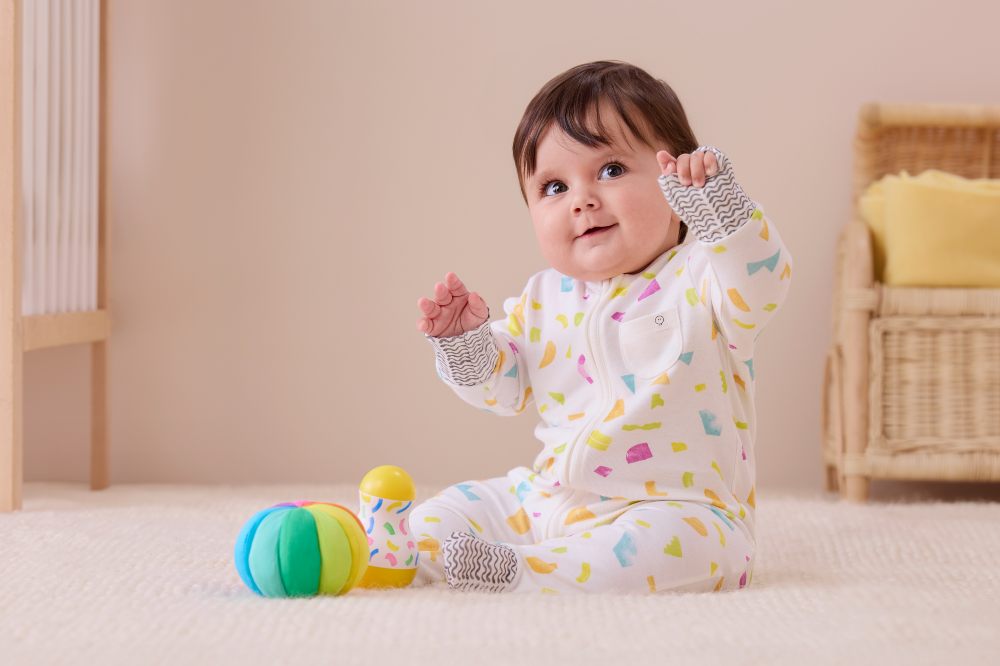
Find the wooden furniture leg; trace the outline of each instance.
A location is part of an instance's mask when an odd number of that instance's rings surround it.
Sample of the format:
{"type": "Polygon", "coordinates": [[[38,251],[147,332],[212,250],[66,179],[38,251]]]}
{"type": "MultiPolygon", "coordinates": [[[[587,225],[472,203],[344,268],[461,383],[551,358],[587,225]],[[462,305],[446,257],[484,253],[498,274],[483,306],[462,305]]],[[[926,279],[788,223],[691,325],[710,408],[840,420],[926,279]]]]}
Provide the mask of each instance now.
{"type": "Polygon", "coordinates": [[[107,343],[102,341],[92,344],[91,417],[91,451],[90,484],[92,490],[106,489],[109,485],[108,417],[107,374],[107,343]]]}
{"type": "Polygon", "coordinates": [[[868,498],[870,478],[864,465],[868,439],[869,417],[869,326],[874,297],[869,230],[859,222],[853,222],[846,230],[846,257],[844,279],[844,295],[845,307],[841,319],[841,334],[843,358],[842,378],[843,382],[844,451],[842,497],[849,501],[864,503],[868,498]]]}
{"type": "Polygon", "coordinates": [[[20,195],[20,96],[17,87],[19,83],[20,56],[19,3],[6,1],[0,3],[0,157],[0,276],[0,513],[21,509],[23,436],[21,411],[23,378],[22,369],[20,232],[17,218],[20,195]]]}
{"type": "Polygon", "coordinates": [[[839,489],[839,473],[835,465],[825,465],[825,487],[827,492],[837,492],[839,489]]]}

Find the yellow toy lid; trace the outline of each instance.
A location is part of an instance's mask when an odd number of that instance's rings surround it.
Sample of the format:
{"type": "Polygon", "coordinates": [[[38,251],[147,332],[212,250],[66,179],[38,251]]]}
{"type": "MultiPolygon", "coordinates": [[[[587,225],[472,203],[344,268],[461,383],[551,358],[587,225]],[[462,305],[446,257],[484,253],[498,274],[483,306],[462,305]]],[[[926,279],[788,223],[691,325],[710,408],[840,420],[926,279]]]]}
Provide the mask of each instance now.
{"type": "Polygon", "coordinates": [[[387,499],[406,500],[413,500],[415,496],[415,488],[413,480],[407,472],[398,466],[390,465],[381,465],[370,470],[363,478],[360,484],[360,490],[367,494],[387,499]]]}

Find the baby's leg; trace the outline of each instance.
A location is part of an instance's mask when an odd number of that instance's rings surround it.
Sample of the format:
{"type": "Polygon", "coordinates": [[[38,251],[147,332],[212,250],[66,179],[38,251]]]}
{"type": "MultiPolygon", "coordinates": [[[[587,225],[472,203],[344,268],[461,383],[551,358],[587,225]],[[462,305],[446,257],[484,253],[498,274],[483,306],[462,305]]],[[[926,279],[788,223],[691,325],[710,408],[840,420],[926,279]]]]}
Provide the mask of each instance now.
{"type": "MultiPolygon", "coordinates": [[[[751,575],[754,544],[743,528],[709,506],[690,502],[655,501],[637,504],[611,523],[569,536],[550,539],[531,545],[484,544],[467,536],[449,542],[448,549],[474,547],[490,549],[493,561],[503,563],[503,553],[516,555],[517,570],[504,590],[515,592],[617,592],[713,591],[743,588],[751,575]]],[[[478,589],[472,581],[465,589],[478,589]]]]}
{"type": "Polygon", "coordinates": [[[445,581],[441,546],[455,531],[473,534],[487,541],[531,542],[531,533],[523,534],[515,530],[508,518],[518,512],[520,507],[517,495],[510,492],[511,479],[507,476],[456,484],[447,488],[437,495],[420,504],[412,510],[409,521],[411,531],[417,539],[418,551],[418,570],[414,585],[422,585],[445,581]]]}

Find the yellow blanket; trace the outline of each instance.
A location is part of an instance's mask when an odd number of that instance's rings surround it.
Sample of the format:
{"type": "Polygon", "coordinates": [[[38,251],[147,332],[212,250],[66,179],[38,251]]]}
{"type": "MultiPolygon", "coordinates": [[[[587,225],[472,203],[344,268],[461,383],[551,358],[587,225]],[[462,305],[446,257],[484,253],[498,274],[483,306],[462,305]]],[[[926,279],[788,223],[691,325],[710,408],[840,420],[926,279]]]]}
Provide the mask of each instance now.
{"type": "Polygon", "coordinates": [[[968,179],[938,170],[927,170],[915,177],[903,172],[898,175],[888,175],[869,186],[859,201],[861,215],[872,231],[876,278],[887,284],[913,286],[1000,287],[1000,179],[968,179]]]}

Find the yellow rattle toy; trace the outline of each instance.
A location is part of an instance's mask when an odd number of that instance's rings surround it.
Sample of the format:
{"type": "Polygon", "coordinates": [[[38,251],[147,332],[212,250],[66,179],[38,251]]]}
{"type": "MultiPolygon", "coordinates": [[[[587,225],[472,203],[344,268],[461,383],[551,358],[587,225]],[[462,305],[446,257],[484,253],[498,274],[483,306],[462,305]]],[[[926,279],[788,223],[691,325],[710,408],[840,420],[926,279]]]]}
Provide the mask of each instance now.
{"type": "Polygon", "coordinates": [[[397,588],[409,586],[415,576],[419,553],[408,524],[409,516],[415,497],[415,487],[410,475],[398,466],[382,465],[372,469],[362,479],[359,490],[359,509],[358,516],[367,535],[369,550],[368,566],[357,586],[364,588],[397,588]]]}

